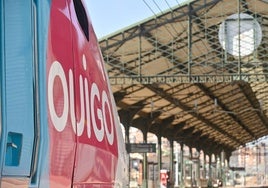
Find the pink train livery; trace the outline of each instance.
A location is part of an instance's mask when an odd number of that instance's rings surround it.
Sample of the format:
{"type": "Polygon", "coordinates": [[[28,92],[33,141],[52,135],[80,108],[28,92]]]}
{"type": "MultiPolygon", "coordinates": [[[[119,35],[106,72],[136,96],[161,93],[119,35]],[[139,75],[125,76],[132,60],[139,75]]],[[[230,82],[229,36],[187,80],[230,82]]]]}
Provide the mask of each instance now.
{"type": "Polygon", "coordinates": [[[0,3],[1,50],[0,105],[1,118],[0,125],[0,165],[1,169],[0,178],[0,188],[22,188],[26,187],[61,188],[73,187],[78,188],[126,188],[128,183],[128,173],[127,158],[123,136],[118,115],[103,60],[88,12],[89,0],[19,0],[15,1],[3,0],[0,3]]]}

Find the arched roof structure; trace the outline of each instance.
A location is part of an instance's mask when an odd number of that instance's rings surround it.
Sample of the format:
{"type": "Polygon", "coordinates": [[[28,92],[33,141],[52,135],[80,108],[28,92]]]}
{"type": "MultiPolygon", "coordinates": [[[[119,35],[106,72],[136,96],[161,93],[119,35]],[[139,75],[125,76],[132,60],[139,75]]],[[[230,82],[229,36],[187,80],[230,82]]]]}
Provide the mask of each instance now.
{"type": "Polygon", "coordinates": [[[208,153],[217,153],[223,150],[229,154],[238,147],[268,134],[268,52],[268,0],[193,0],[136,24],[123,29],[100,40],[100,45],[109,75],[121,120],[125,124],[139,128],[145,133],[151,132],[204,151],[208,153]]]}

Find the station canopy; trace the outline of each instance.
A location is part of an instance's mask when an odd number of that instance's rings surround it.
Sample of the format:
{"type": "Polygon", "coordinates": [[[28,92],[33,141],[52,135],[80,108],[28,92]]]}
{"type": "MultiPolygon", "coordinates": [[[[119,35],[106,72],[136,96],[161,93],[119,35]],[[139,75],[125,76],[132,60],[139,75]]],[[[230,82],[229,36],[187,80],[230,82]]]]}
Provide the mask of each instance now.
{"type": "Polygon", "coordinates": [[[150,132],[204,151],[206,153],[218,153],[223,150],[229,155],[237,148],[264,136],[268,135],[268,33],[268,0],[196,0],[186,2],[136,24],[123,29],[100,40],[100,45],[118,108],[121,121],[125,126],[132,126],[138,128],[144,133],[150,132]]]}

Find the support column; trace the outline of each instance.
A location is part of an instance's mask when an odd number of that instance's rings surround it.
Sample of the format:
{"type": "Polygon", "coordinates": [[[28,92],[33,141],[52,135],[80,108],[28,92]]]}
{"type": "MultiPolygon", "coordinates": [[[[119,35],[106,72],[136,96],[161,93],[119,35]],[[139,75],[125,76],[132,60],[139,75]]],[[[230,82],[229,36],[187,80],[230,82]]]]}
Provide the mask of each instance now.
{"type": "MultiPolygon", "coordinates": [[[[205,182],[207,182],[207,175],[206,177],[207,172],[207,168],[206,155],[205,151],[203,151],[203,156],[202,163],[203,169],[201,177],[202,177],[200,180],[200,185],[201,187],[205,185],[205,182]]],[[[207,184],[206,185],[207,187],[207,184]]]]}
{"type": "Polygon", "coordinates": [[[208,187],[212,187],[212,154],[209,154],[209,166],[208,181],[208,187]]]}
{"type": "Polygon", "coordinates": [[[226,158],[225,153],[223,150],[221,153],[221,179],[220,179],[222,183],[223,186],[226,186],[226,175],[225,170],[226,172],[225,160],[226,158]]]}
{"type": "Polygon", "coordinates": [[[197,157],[196,172],[196,182],[197,184],[196,183],[197,187],[201,187],[201,183],[200,168],[200,151],[197,151],[197,156],[195,157],[197,157]]]}
{"type": "MultiPolygon", "coordinates": [[[[148,162],[147,153],[144,153],[143,156],[143,175],[142,179],[143,177],[142,183],[142,187],[144,188],[148,188],[148,162]]],[[[142,142],[147,143],[147,132],[143,132],[143,139],[144,141],[142,142]]]]}
{"type": "Polygon", "coordinates": [[[204,159],[203,163],[203,167],[204,171],[203,178],[206,179],[207,169],[206,155],[206,154],[204,151],[203,158],[204,158],[203,161],[204,159]]]}
{"type": "Polygon", "coordinates": [[[175,172],[174,174],[175,178],[175,182],[173,183],[175,183],[175,187],[178,187],[179,185],[179,173],[178,175],[179,169],[179,154],[178,149],[178,145],[176,142],[176,145],[175,150],[176,148],[175,153],[175,159],[176,157],[175,161],[176,159],[175,172]]]}
{"type": "Polygon", "coordinates": [[[174,185],[174,143],[173,139],[171,139],[169,140],[170,144],[170,178],[169,176],[170,181],[170,183],[169,181],[171,187],[175,186],[174,185]]]}
{"type": "Polygon", "coordinates": [[[216,162],[215,166],[216,170],[216,177],[215,177],[217,180],[220,179],[221,175],[221,169],[220,158],[220,154],[221,153],[217,154],[216,155],[215,161],[216,159],[215,163],[216,162]]]}
{"type": "MultiPolygon", "coordinates": [[[[124,125],[125,129],[125,143],[128,144],[130,143],[130,139],[129,134],[130,136],[129,130],[130,132],[130,128],[129,124],[126,124],[124,125]]],[[[128,171],[128,179],[130,182],[131,176],[131,170],[130,165],[131,167],[130,162],[131,164],[131,160],[128,153],[128,162],[129,166],[128,171]]]]}
{"type": "Polygon", "coordinates": [[[162,147],[161,149],[162,143],[161,134],[159,134],[157,135],[158,141],[158,184],[160,188],[161,188],[160,185],[161,181],[160,180],[160,174],[162,167],[162,147]]]}
{"type": "Polygon", "coordinates": [[[127,124],[124,125],[125,129],[125,142],[126,144],[130,143],[129,132],[130,128],[131,127],[127,124]]]}
{"type": "Polygon", "coordinates": [[[192,188],[193,186],[193,158],[192,149],[193,148],[189,147],[190,153],[189,151],[190,155],[189,157],[190,161],[190,182],[192,188]]]}
{"type": "Polygon", "coordinates": [[[184,188],[184,152],[183,147],[184,147],[183,143],[181,143],[181,147],[180,158],[180,188],[184,188]]]}

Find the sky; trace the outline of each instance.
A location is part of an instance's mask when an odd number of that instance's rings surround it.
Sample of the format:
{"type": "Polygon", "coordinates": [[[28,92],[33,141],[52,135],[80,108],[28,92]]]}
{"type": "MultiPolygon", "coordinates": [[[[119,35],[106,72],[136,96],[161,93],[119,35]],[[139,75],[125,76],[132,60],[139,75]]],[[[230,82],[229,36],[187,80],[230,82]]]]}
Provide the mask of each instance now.
{"type": "Polygon", "coordinates": [[[115,32],[129,26],[155,15],[156,14],[169,9],[171,7],[176,6],[186,0],[90,0],[85,0],[92,22],[95,32],[98,38],[101,38],[105,36],[115,32]]]}

